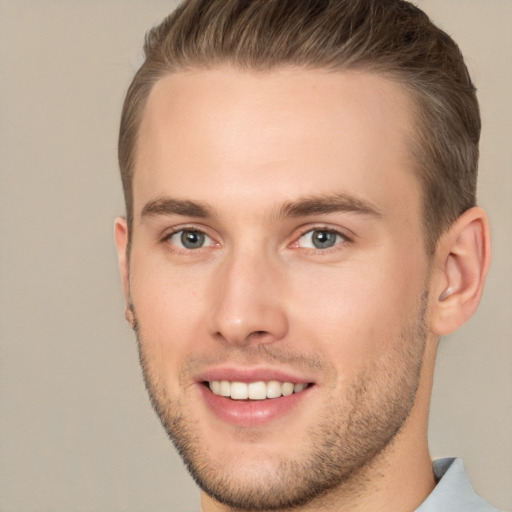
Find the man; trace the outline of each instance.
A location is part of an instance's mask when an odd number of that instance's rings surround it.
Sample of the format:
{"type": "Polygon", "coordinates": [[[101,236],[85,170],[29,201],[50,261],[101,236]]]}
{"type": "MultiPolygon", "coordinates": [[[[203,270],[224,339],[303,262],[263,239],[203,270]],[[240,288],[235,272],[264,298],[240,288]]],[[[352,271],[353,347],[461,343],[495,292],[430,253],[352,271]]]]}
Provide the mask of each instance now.
{"type": "Polygon", "coordinates": [[[193,0],[185,2],[146,38],[146,59],[127,92],[121,123],[119,153],[127,213],[116,221],[116,239],[127,305],[126,316],[136,333],[146,385],[156,412],[201,490],[201,510],[402,511],[495,510],[472,492],[460,460],[431,461],[427,443],[428,411],[438,339],[460,327],[477,309],[490,260],[489,228],[485,212],[474,204],[480,123],[476,94],[456,44],[413,5],[403,0],[193,0]]]}

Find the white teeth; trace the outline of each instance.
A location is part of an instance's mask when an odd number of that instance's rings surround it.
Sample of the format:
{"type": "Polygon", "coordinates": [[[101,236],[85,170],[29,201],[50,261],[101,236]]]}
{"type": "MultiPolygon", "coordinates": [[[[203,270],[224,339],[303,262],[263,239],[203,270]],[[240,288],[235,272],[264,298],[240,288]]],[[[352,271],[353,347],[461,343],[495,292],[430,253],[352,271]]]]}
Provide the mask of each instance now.
{"type": "Polygon", "coordinates": [[[236,399],[243,400],[248,398],[249,396],[249,391],[248,386],[246,383],[238,382],[232,382],[231,385],[231,398],[236,399]]]}
{"type": "Polygon", "coordinates": [[[294,385],[294,392],[297,393],[304,390],[305,389],[307,385],[305,384],[299,383],[294,385]]]}
{"type": "Polygon", "coordinates": [[[304,383],[297,383],[273,381],[266,382],[262,381],[247,383],[233,381],[233,382],[222,380],[224,381],[209,381],[209,388],[214,394],[238,400],[243,400],[247,399],[256,400],[263,400],[267,398],[278,398],[282,396],[288,396],[294,393],[298,393],[304,390],[308,386],[304,383]]]}
{"type": "Polygon", "coordinates": [[[262,400],[266,398],[266,385],[264,381],[255,382],[249,383],[248,388],[248,395],[250,399],[255,400],[262,400]]]}
{"type": "Polygon", "coordinates": [[[266,391],[267,398],[277,398],[281,396],[282,395],[281,388],[281,383],[277,381],[269,381],[267,384],[267,393],[266,391]]]}
{"type": "Polygon", "coordinates": [[[285,382],[287,383],[283,383],[282,388],[282,392],[283,396],[288,396],[294,393],[294,384],[289,382],[285,382]]]}
{"type": "Polygon", "coordinates": [[[228,381],[222,380],[224,381],[220,381],[220,385],[219,394],[222,396],[228,397],[231,396],[231,383],[228,381]]]}

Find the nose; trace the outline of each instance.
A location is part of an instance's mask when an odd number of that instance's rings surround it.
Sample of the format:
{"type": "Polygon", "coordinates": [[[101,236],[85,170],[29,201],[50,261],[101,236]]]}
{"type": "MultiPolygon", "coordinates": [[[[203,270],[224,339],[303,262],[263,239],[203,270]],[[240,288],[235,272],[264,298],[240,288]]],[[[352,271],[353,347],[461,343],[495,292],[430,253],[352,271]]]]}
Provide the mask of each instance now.
{"type": "Polygon", "coordinates": [[[258,343],[271,343],[282,339],[288,331],[288,323],[283,274],[277,262],[262,254],[247,251],[243,253],[235,254],[223,261],[215,275],[212,305],[209,318],[209,329],[211,334],[225,343],[240,347],[258,343]]]}

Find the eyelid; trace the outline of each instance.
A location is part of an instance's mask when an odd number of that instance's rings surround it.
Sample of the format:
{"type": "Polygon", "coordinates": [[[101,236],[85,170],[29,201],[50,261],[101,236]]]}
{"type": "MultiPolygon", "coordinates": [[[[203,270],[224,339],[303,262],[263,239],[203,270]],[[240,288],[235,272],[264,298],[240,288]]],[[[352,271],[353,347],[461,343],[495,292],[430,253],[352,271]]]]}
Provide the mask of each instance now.
{"type": "Polygon", "coordinates": [[[165,231],[161,238],[161,242],[169,245],[175,248],[174,250],[181,251],[191,252],[192,251],[196,252],[202,249],[214,247],[220,245],[215,236],[210,233],[210,230],[202,226],[198,226],[197,224],[187,224],[183,225],[175,226],[165,231]],[[170,241],[173,236],[184,231],[195,232],[202,233],[206,237],[211,240],[212,243],[204,246],[197,249],[189,249],[172,244],[170,241]]]}
{"type": "MultiPolygon", "coordinates": [[[[324,231],[336,234],[343,239],[343,243],[338,243],[332,247],[323,249],[315,248],[303,248],[307,250],[326,252],[333,250],[340,245],[345,245],[353,242],[357,235],[349,229],[344,227],[330,225],[322,223],[323,224],[312,224],[304,225],[296,229],[292,237],[292,242],[287,246],[300,248],[299,244],[299,240],[306,235],[314,231],[324,231]]],[[[202,233],[212,241],[212,244],[193,250],[197,251],[204,248],[218,247],[222,244],[218,241],[218,236],[213,235],[210,229],[205,226],[196,224],[182,224],[166,229],[160,238],[161,242],[168,245],[174,246],[176,250],[181,250],[189,252],[193,249],[188,249],[182,248],[170,243],[171,237],[183,231],[196,231],[202,233]]]]}
{"type": "Polygon", "coordinates": [[[350,244],[357,235],[347,228],[336,227],[324,224],[319,224],[317,225],[310,225],[299,228],[293,236],[293,240],[291,246],[294,247],[301,248],[299,245],[299,240],[306,235],[314,231],[323,231],[335,234],[339,236],[343,239],[343,243],[340,242],[329,248],[322,249],[318,248],[302,248],[308,250],[324,252],[328,252],[330,250],[335,250],[340,245],[350,244]]]}

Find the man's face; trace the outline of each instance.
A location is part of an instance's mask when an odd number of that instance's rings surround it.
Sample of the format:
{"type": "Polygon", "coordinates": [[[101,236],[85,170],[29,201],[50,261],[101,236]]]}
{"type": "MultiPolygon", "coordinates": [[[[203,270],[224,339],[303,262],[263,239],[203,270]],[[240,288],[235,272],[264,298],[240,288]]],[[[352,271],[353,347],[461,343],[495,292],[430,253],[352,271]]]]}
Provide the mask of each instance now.
{"type": "MultiPolygon", "coordinates": [[[[333,73],[290,69],[258,74],[225,69],[174,74],[158,82],[152,91],[141,123],[134,181],[134,219],[129,272],[125,285],[134,316],[145,378],[156,411],[201,487],[220,501],[241,508],[267,508],[307,502],[316,495],[346,483],[392,446],[397,430],[406,439],[418,387],[422,387],[421,363],[427,338],[425,321],[429,263],[424,249],[421,214],[421,193],[408,150],[412,125],[409,99],[397,85],[375,75],[360,73],[333,73]]],[[[127,236],[118,224],[118,242],[122,253],[127,236]]]]}

